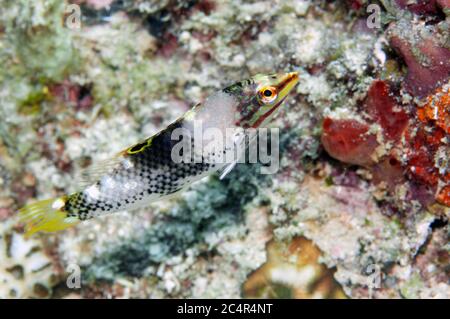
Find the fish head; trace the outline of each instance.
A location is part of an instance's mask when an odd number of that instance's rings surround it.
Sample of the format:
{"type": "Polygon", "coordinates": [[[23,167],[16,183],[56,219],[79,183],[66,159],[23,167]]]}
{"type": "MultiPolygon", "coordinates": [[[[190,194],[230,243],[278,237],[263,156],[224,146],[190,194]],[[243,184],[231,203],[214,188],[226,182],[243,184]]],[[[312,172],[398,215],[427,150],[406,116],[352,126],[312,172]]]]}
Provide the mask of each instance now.
{"type": "Polygon", "coordinates": [[[233,95],[237,102],[237,107],[235,117],[235,124],[240,127],[247,128],[255,128],[263,126],[269,122],[293,88],[295,87],[299,80],[298,72],[288,72],[290,73],[268,74],[258,74],[246,80],[238,82],[222,90],[226,93],[233,95]]]}

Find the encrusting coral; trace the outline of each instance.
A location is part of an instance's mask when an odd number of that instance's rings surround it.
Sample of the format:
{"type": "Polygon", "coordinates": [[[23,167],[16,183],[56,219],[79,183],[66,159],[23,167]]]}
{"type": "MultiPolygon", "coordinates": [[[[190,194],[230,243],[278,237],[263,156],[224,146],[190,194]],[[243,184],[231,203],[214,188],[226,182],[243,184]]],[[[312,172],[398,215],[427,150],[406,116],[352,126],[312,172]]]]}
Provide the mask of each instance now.
{"type": "Polygon", "coordinates": [[[19,231],[14,229],[12,221],[0,224],[0,298],[47,298],[51,296],[52,292],[52,288],[58,281],[55,269],[52,260],[44,251],[44,247],[39,239],[26,239],[19,231]]]}

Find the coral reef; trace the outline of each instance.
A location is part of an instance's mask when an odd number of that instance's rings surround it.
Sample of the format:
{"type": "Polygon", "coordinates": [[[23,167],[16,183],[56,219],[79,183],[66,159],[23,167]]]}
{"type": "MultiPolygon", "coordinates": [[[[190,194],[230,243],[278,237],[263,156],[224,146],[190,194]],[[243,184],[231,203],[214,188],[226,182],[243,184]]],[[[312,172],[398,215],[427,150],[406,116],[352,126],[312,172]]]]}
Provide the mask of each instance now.
{"type": "Polygon", "coordinates": [[[47,298],[51,296],[52,292],[52,288],[58,281],[57,272],[50,257],[45,252],[42,244],[40,240],[32,239],[25,239],[21,233],[13,228],[11,221],[0,225],[0,254],[1,258],[0,271],[0,298],[27,298],[31,297],[38,298],[47,298]]]}
{"type": "Polygon", "coordinates": [[[368,28],[367,0],[317,2],[308,0],[242,1],[200,0],[196,1],[40,0],[5,1],[0,14],[0,170],[0,297],[69,297],[100,298],[137,297],[146,298],[185,297],[233,298],[237,297],[354,298],[449,298],[448,218],[450,213],[449,118],[450,59],[448,1],[373,1],[380,8],[379,27],[368,28]],[[172,200],[156,202],[136,212],[125,212],[89,221],[67,231],[24,239],[13,218],[18,208],[32,201],[61,195],[76,190],[79,171],[160,130],[214,90],[255,73],[298,70],[301,79],[296,91],[271,125],[280,128],[280,169],[275,175],[261,175],[257,164],[240,164],[223,181],[212,175],[172,200]],[[75,264],[81,267],[81,289],[65,288],[66,266],[75,264]],[[80,28],[70,25],[67,19],[77,19],[71,5],[80,8],[80,28]]]}

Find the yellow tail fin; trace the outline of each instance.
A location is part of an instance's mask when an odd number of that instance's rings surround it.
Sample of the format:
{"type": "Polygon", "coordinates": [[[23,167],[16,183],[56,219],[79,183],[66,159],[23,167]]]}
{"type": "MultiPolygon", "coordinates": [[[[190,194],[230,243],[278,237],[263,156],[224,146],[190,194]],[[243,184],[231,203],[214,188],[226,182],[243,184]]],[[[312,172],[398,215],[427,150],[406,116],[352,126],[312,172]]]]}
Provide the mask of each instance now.
{"type": "Polygon", "coordinates": [[[67,214],[62,209],[65,204],[66,200],[65,196],[60,198],[40,201],[23,207],[19,212],[19,218],[22,223],[25,223],[26,237],[30,236],[35,233],[40,231],[47,232],[52,232],[62,230],[75,225],[81,220],[73,217],[67,217],[67,214]]]}

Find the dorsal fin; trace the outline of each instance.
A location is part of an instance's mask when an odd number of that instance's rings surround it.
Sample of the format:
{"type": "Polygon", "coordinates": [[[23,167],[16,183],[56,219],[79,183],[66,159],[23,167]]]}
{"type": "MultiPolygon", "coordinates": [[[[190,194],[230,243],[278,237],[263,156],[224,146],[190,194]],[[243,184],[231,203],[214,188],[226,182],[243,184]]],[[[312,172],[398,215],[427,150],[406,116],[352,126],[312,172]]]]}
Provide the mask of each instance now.
{"type": "Polygon", "coordinates": [[[77,189],[82,189],[93,184],[97,182],[104,176],[112,173],[113,171],[121,166],[124,160],[123,152],[118,153],[118,154],[111,158],[92,163],[91,165],[81,171],[76,177],[76,181],[77,189]]]}

